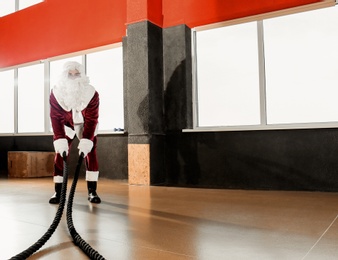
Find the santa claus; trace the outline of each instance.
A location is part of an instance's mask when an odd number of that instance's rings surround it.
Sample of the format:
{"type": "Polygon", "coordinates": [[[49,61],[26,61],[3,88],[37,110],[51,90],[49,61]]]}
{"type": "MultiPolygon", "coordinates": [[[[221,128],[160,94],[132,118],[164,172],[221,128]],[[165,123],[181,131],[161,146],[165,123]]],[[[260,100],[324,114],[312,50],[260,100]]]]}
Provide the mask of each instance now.
{"type": "Polygon", "coordinates": [[[55,194],[50,198],[49,203],[57,205],[60,201],[60,196],[63,179],[63,157],[64,153],[68,157],[70,147],[75,135],[79,140],[79,154],[83,153],[85,158],[86,174],[86,178],[88,190],[88,200],[93,203],[98,203],[102,202],[96,192],[99,173],[97,156],[96,152],[99,109],[99,94],[89,83],[89,79],[85,74],[84,67],[78,62],[71,61],[65,63],[58,84],[52,90],[50,97],[50,114],[51,122],[54,134],[53,137],[53,142],[56,153],[54,161],[54,169],[53,178],[55,185],[55,194]]]}

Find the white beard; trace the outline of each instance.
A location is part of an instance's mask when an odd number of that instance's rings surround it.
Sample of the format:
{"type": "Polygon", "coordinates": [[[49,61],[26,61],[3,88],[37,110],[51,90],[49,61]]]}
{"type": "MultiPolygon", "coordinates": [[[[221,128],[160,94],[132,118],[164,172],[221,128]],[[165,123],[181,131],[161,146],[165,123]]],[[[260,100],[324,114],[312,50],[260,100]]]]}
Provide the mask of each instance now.
{"type": "Polygon", "coordinates": [[[53,92],[57,100],[61,107],[67,111],[73,110],[79,112],[83,110],[88,104],[94,95],[96,90],[88,83],[88,79],[85,77],[75,79],[65,79],[60,81],[58,85],[53,88],[53,92]]]}
{"type": "Polygon", "coordinates": [[[71,109],[75,109],[79,111],[81,111],[80,109],[83,105],[83,101],[84,101],[82,97],[82,93],[81,89],[83,89],[83,85],[79,80],[75,79],[73,80],[67,80],[69,81],[65,82],[64,91],[65,95],[64,96],[64,103],[67,107],[71,109]]]}

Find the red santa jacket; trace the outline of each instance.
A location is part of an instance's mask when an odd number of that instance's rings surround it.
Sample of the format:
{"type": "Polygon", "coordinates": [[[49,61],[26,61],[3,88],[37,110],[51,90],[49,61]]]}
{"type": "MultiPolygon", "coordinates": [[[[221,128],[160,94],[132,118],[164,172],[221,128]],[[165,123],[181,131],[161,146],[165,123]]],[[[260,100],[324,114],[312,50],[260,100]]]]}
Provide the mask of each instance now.
{"type": "MultiPolygon", "coordinates": [[[[67,111],[62,108],[59,104],[54,95],[51,91],[50,100],[50,114],[51,122],[54,134],[53,140],[56,140],[62,138],[66,138],[65,125],[73,130],[74,130],[74,125],[72,115],[72,111],[67,111]]],[[[99,95],[96,90],[94,95],[88,104],[86,108],[84,108],[81,112],[84,120],[82,137],[93,141],[98,123],[99,111],[99,95]]]]}

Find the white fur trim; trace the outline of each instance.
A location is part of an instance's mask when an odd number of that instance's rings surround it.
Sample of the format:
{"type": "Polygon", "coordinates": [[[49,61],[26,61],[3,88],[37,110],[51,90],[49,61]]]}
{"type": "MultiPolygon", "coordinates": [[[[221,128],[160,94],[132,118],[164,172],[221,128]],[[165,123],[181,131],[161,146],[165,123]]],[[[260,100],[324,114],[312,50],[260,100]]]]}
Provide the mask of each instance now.
{"type": "Polygon", "coordinates": [[[64,127],[66,136],[67,136],[71,139],[73,139],[76,133],[74,130],[69,127],[65,125],[64,127]]]}
{"type": "Polygon", "coordinates": [[[62,90],[61,92],[57,86],[53,86],[55,87],[52,90],[52,91],[58,103],[62,108],[63,109],[68,112],[71,111],[71,108],[68,108],[64,103],[63,99],[62,90]]]}
{"type": "Polygon", "coordinates": [[[56,153],[59,153],[62,157],[64,152],[66,152],[66,155],[68,155],[69,145],[68,147],[68,142],[66,138],[62,138],[58,139],[53,142],[54,148],[56,153]]]}
{"type": "Polygon", "coordinates": [[[98,181],[99,171],[86,171],[86,181],[98,181]]]}
{"type": "Polygon", "coordinates": [[[94,134],[94,136],[97,136],[99,127],[99,123],[97,123],[96,128],[94,134]]]}
{"type": "Polygon", "coordinates": [[[63,176],[60,176],[58,175],[53,177],[53,182],[56,183],[63,183],[63,176]]]}
{"type": "Polygon", "coordinates": [[[74,130],[75,128],[76,136],[79,138],[77,139],[82,139],[82,136],[84,128],[83,126],[85,125],[81,124],[77,124],[79,125],[74,125],[74,130]]]}
{"type": "Polygon", "coordinates": [[[83,138],[81,138],[78,146],[79,152],[79,156],[82,152],[83,154],[83,156],[86,157],[88,153],[92,150],[93,146],[93,141],[89,139],[83,138]]]}
{"type": "Polygon", "coordinates": [[[80,112],[76,110],[72,109],[72,115],[74,124],[79,124],[84,123],[84,119],[82,114],[80,110],[80,112]]]}

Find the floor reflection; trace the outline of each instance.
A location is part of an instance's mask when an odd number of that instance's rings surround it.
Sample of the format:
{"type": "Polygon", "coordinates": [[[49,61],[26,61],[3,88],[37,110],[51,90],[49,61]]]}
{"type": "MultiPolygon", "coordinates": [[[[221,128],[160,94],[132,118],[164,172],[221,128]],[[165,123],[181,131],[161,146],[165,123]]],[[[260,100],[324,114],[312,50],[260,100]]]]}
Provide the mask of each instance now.
{"type": "MultiPolygon", "coordinates": [[[[338,254],[338,193],[224,190],[197,189],[166,187],[154,187],[130,185],[124,181],[100,180],[98,192],[102,200],[101,204],[93,205],[88,202],[85,180],[79,179],[73,205],[73,222],[77,231],[85,241],[107,259],[131,260],[186,259],[208,260],[215,259],[335,259],[338,254]]],[[[54,219],[58,207],[47,203],[52,191],[51,178],[39,178],[35,179],[0,179],[1,212],[0,217],[1,242],[0,259],[8,259],[29,247],[43,235],[54,219]]],[[[65,210],[57,229],[44,246],[28,259],[87,259],[83,252],[75,246],[67,228],[65,210]]]]}

